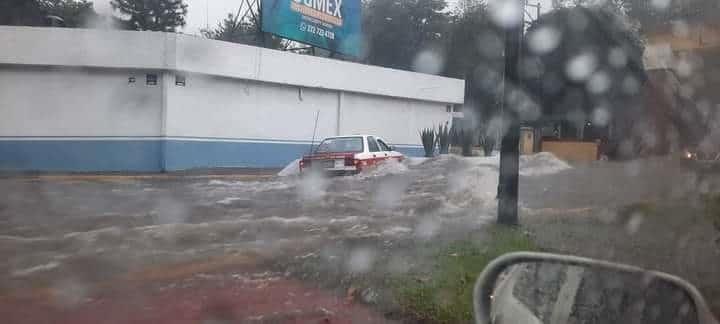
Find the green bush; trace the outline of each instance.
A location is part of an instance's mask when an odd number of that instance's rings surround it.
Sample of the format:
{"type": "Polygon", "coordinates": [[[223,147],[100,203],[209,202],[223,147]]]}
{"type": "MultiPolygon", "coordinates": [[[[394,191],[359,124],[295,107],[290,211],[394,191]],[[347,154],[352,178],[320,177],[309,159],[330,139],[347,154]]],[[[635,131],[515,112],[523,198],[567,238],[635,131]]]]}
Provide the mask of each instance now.
{"type": "Polygon", "coordinates": [[[406,277],[396,282],[394,288],[396,297],[404,314],[421,322],[440,323],[469,323],[473,317],[472,302],[473,286],[479,274],[490,261],[503,254],[515,251],[529,251],[537,249],[527,236],[519,229],[500,227],[491,227],[482,241],[463,240],[455,242],[444,248],[437,255],[435,264],[430,273],[421,275],[421,279],[417,277],[406,277]]]}
{"type": "Polygon", "coordinates": [[[420,134],[426,157],[431,157],[434,155],[435,143],[435,133],[433,129],[429,128],[424,128],[426,129],[421,130],[420,134]]]}

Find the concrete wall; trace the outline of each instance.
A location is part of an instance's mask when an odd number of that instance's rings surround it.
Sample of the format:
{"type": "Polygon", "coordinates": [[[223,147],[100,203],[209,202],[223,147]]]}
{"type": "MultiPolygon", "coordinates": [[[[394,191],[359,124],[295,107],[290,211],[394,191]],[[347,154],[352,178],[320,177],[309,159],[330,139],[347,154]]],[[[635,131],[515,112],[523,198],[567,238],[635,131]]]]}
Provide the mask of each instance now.
{"type": "Polygon", "coordinates": [[[437,102],[462,103],[464,96],[464,81],[448,78],[353,63],[206,39],[194,36],[170,33],[150,32],[0,26],[0,44],[4,44],[0,56],[0,64],[119,68],[136,68],[183,71],[273,83],[328,89],[437,102]]]}
{"type": "Polygon", "coordinates": [[[418,130],[424,127],[432,127],[451,119],[445,104],[302,87],[271,84],[253,81],[186,73],[186,86],[177,86],[174,81],[176,73],[167,73],[165,78],[167,93],[165,135],[172,140],[166,152],[166,169],[173,170],[200,167],[255,167],[282,166],[308,151],[314,136],[316,141],[329,136],[353,134],[377,134],[407,153],[420,155],[422,151],[418,130]],[[317,116],[317,129],[315,133],[315,120],[317,116]],[[231,157],[226,152],[234,152],[231,157]]]}
{"type": "Polygon", "coordinates": [[[340,126],[342,134],[377,134],[405,153],[419,156],[423,154],[419,133],[422,128],[433,127],[437,128],[440,123],[450,122],[452,118],[451,113],[446,111],[446,104],[412,100],[371,96],[360,94],[346,93],[343,97],[341,111],[340,126]]]}
{"type": "Polygon", "coordinates": [[[0,53],[0,170],[89,171],[156,171],[219,167],[281,167],[307,151],[311,145],[316,115],[318,119],[315,141],[334,135],[368,133],[379,135],[406,153],[423,154],[417,130],[451,120],[445,105],[462,102],[464,81],[381,68],[203,39],[185,35],[163,33],[0,26],[0,43],[5,45],[0,53]],[[146,85],[146,76],[149,72],[158,76],[158,85],[146,85]],[[185,86],[175,83],[178,76],[185,77],[185,86]]]}
{"type": "Polygon", "coordinates": [[[146,86],[143,80],[134,84],[128,84],[128,72],[113,70],[52,68],[45,67],[1,67],[0,75],[0,168],[15,170],[28,169],[78,171],[90,169],[126,171],[147,170],[159,170],[159,137],[161,133],[161,110],[162,92],[160,86],[146,86]]]}
{"type": "Polygon", "coordinates": [[[176,86],[173,80],[167,84],[168,91],[166,135],[173,140],[167,151],[167,168],[171,170],[199,167],[253,167],[282,166],[309,149],[312,139],[316,116],[318,120],[316,139],[336,135],[337,109],[338,92],[310,88],[275,85],[250,81],[193,74],[186,77],[186,87],[176,86]]]}

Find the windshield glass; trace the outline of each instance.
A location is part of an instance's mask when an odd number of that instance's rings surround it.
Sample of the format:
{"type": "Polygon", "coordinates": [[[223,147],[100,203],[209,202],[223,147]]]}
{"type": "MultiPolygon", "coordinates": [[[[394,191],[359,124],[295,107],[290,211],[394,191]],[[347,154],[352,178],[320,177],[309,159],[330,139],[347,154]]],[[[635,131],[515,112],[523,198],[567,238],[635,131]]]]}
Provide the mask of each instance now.
{"type": "Polygon", "coordinates": [[[363,152],[363,141],[362,137],[344,137],[342,138],[329,138],[322,141],[318,146],[315,152],[318,153],[347,152],[363,152]]]}

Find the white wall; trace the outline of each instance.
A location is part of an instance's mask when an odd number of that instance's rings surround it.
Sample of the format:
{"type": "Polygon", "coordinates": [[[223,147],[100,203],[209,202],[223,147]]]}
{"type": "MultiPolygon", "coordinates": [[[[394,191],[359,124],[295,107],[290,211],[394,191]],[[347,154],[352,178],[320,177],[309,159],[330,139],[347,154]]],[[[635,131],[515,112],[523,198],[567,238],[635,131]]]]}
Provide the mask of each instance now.
{"type": "Polygon", "coordinates": [[[393,144],[422,144],[419,135],[420,129],[428,127],[436,127],[442,122],[451,121],[451,113],[446,112],[446,104],[426,102],[395,98],[381,97],[350,93],[346,93],[343,97],[341,109],[341,131],[345,134],[375,134],[382,137],[393,144]]]}
{"type": "Polygon", "coordinates": [[[144,71],[132,72],[115,70],[42,68],[38,67],[1,67],[0,72],[0,136],[160,136],[162,86],[146,86],[144,71]],[[137,74],[137,81],[134,85],[127,82],[130,74],[137,74]]]}
{"type": "Polygon", "coordinates": [[[168,95],[167,100],[167,121],[166,128],[167,136],[179,136],[258,139],[291,140],[311,141],[316,115],[320,111],[316,138],[335,135],[337,115],[337,92],[320,89],[305,88],[194,74],[188,74],[186,78],[186,87],[176,86],[173,79],[167,82],[168,95]]]}
{"type": "Polygon", "coordinates": [[[455,79],[346,62],[212,40],[181,34],[152,32],[0,26],[0,64],[65,66],[72,67],[93,67],[174,70],[282,84],[429,101],[453,103],[462,103],[464,98],[464,81],[455,79]]]}
{"type": "Polygon", "coordinates": [[[158,69],[166,67],[165,56],[165,45],[174,41],[171,34],[156,32],[138,32],[60,28],[0,26],[0,43],[3,47],[0,51],[0,63],[15,64],[80,66],[97,67],[111,67],[120,68],[125,67],[158,69]]]}

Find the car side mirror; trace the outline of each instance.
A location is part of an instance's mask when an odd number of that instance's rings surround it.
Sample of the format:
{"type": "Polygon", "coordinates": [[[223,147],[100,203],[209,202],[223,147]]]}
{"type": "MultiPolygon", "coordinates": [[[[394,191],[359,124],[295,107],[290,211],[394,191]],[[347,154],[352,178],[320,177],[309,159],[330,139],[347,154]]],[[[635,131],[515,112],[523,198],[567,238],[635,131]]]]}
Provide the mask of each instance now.
{"type": "Polygon", "coordinates": [[[393,145],[389,145],[389,149],[392,151],[395,151],[396,149],[397,148],[393,145]]]}
{"type": "Polygon", "coordinates": [[[705,301],[695,287],[683,279],[664,273],[646,270],[632,266],[577,257],[543,253],[518,252],[504,255],[494,260],[483,270],[474,287],[473,302],[475,323],[536,323],[540,324],[591,323],[662,323],[717,324],[705,301]]]}

